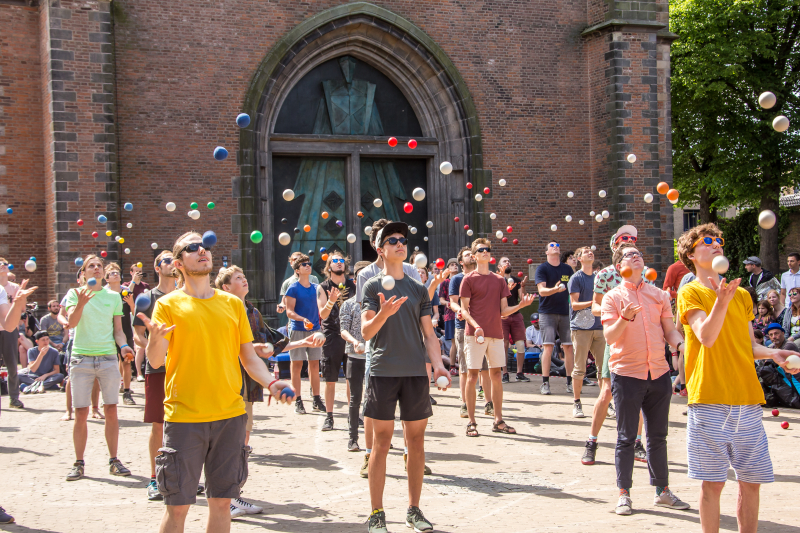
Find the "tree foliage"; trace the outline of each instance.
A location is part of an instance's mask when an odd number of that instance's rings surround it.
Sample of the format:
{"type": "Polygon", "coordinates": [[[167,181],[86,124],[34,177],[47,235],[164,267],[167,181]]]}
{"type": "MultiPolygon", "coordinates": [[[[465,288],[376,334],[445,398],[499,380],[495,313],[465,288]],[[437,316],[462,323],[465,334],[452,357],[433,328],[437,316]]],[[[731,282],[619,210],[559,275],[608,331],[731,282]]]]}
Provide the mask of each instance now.
{"type": "MultiPolygon", "coordinates": [[[[673,128],[673,169],[676,188],[681,190],[680,205],[701,204],[701,221],[715,220],[715,210],[733,206],[773,210],[778,214],[778,202],[782,188],[800,186],[800,137],[793,128],[784,133],[778,133],[771,127],[774,116],[785,115],[793,122],[800,102],[800,0],[672,0],[670,8],[670,26],[680,37],[672,46],[671,80],[673,128]],[[771,91],[777,96],[777,104],[769,111],[759,107],[758,98],[763,91],[771,91]]],[[[778,265],[778,224],[771,230],[759,229],[759,255],[767,268],[776,272],[778,265]]]]}
{"type": "MultiPolygon", "coordinates": [[[[727,219],[721,219],[718,223],[720,228],[723,232],[725,243],[724,252],[730,263],[730,268],[726,276],[729,280],[739,277],[746,278],[747,274],[743,261],[749,256],[759,256],[758,221],[758,210],[752,208],[741,211],[735,218],[727,219]]],[[[779,241],[783,240],[788,233],[790,221],[788,208],[780,208],[778,228],[779,241]]],[[[779,246],[779,252],[783,252],[783,246],[779,246]]],[[[771,272],[778,273],[777,269],[771,272]]]]}

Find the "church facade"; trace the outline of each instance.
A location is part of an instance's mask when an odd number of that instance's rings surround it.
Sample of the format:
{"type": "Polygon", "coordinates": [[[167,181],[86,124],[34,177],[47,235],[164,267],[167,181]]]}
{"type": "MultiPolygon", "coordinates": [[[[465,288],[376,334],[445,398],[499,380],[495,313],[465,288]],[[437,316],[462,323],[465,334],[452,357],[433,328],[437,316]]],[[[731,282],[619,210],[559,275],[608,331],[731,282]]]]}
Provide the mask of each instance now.
{"type": "Polygon", "coordinates": [[[11,52],[0,58],[0,204],[14,213],[0,215],[0,255],[21,266],[30,255],[38,258],[32,282],[49,289],[42,300],[62,295],[74,280],[74,257],[101,250],[124,266],[141,261],[152,278],[152,257],[186,230],[216,231],[215,266],[242,265],[251,283],[250,298],[273,315],[280,283],[287,275],[287,258],[292,251],[314,252],[312,263],[321,272],[321,250],[342,249],[355,261],[375,257],[363,229],[381,216],[405,221],[415,228],[410,245],[445,261],[477,236],[491,237],[495,256],[508,255],[518,271],[543,261],[546,242],[555,238],[564,250],[594,244],[607,262],[609,236],[622,224],[636,224],[647,263],[663,273],[672,261],[672,206],[659,194],[651,205],[641,199],[661,181],[672,182],[669,65],[668,1],[457,1],[312,2],[244,0],[165,3],[146,0],[4,0],[0,2],[0,45],[11,52]],[[221,162],[211,156],[218,145],[231,154],[221,162]],[[240,112],[252,118],[245,128],[236,125],[240,112]],[[282,232],[292,236],[288,247],[277,240],[282,232]],[[452,163],[452,174],[439,172],[444,161],[452,163]],[[426,191],[422,201],[412,198],[416,188],[426,191]],[[186,216],[196,202],[200,218],[186,216]],[[261,242],[251,240],[253,230],[264,234],[261,242]],[[598,223],[590,213],[610,215],[598,223]]]}

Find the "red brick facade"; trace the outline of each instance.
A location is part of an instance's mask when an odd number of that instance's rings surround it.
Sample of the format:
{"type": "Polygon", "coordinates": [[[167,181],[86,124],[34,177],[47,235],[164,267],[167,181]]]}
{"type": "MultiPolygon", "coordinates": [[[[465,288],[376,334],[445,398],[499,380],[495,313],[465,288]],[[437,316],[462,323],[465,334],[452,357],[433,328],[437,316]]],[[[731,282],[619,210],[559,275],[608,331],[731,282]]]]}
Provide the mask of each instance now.
{"type": "MultiPolygon", "coordinates": [[[[242,244],[237,213],[258,210],[231,190],[241,174],[236,157],[241,135],[234,122],[262,60],[293,28],[324,11],[346,3],[330,0],[311,3],[242,1],[233,3],[203,2],[166,3],[149,0],[95,1],[43,0],[37,8],[0,5],[0,11],[22,21],[17,25],[0,16],[0,40],[22,66],[23,56],[32,56],[23,72],[1,61],[0,128],[0,145],[8,148],[0,155],[1,183],[9,188],[0,203],[14,204],[15,214],[0,221],[9,224],[9,258],[18,265],[34,254],[48,275],[49,297],[62,293],[73,277],[72,259],[102,245],[124,262],[152,262],[151,242],[167,247],[178,234],[189,229],[214,229],[218,236],[217,265],[225,254],[231,261],[242,244]],[[220,163],[210,156],[215,145],[227,146],[232,156],[220,163]],[[23,98],[32,111],[10,115],[8,107],[23,98]],[[200,203],[201,219],[195,222],[185,216],[192,201],[200,203]],[[107,226],[127,241],[119,247],[103,234],[107,226]],[[24,34],[17,38],[6,38],[8,23],[24,34]],[[172,214],[163,208],[170,200],[179,206],[172,214]],[[108,225],[95,222],[101,212],[110,218],[108,225]],[[133,212],[122,211],[123,202],[133,202],[133,212]],[[81,229],[74,223],[79,217],[87,222],[81,229]],[[204,206],[211,200],[217,205],[212,212],[204,206]],[[90,235],[95,229],[102,234],[96,242],[90,235]]],[[[520,246],[496,244],[496,255],[508,255],[521,271],[528,256],[541,263],[546,240],[556,237],[565,249],[595,243],[603,260],[608,261],[607,238],[619,224],[634,223],[639,228],[648,263],[663,271],[671,262],[672,214],[665,197],[646,205],[641,198],[661,180],[671,182],[669,99],[669,34],[666,30],[668,0],[624,2],[614,0],[505,2],[385,1],[373,3],[418,27],[447,54],[468,87],[480,125],[483,169],[491,171],[492,196],[484,201],[483,211],[497,213],[491,232],[512,225],[520,246]],[[599,224],[588,213],[610,210],[611,218],[599,224]],[[639,159],[633,166],[623,158],[632,151],[639,159]],[[504,189],[496,184],[501,177],[509,183],[504,189]],[[598,196],[599,188],[609,191],[606,199],[598,196]]],[[[38,284],[45,284],[43,273],[37,272],[38,284]]]]}

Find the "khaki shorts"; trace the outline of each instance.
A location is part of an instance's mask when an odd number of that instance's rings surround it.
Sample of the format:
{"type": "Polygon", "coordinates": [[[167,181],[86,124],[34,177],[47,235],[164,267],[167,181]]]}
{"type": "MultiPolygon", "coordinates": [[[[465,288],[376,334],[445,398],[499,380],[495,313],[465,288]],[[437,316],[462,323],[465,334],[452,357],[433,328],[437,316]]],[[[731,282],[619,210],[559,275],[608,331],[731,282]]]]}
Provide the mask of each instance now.
{"type": "Polygon", "coordinates": [[[593,354],[597,368],[602,370],[605,350],[605,339],[602,330],[571,330],[571,338],[574,349],[574,367],[572,371],[572,376],[573,380],[582,380],[585,374],[587,361],[589,351],[593,354]]]}
{"type": "MultiPolygon", "coordinates": [[[[465,329],[456,329],[455,339],[457,348],[457,354],[459,370],[460,374],[466,374],[468,369],[466,357],[465,336],[465,329]]],[[[485,357],[484,356],[481,371],[488,371],[488,365],[485,357]]]]}
{"type": "Polygon", "coordinates": [[[490,338],[486,337],[484,343],[478,343],[475,336],[465,336],[465,347],[467,366],[468,370],[481,370],[484,363],[484,356],[489,368],[499,368],[506,365],[505,348],[504,343],[502,339],[490,338]]]}

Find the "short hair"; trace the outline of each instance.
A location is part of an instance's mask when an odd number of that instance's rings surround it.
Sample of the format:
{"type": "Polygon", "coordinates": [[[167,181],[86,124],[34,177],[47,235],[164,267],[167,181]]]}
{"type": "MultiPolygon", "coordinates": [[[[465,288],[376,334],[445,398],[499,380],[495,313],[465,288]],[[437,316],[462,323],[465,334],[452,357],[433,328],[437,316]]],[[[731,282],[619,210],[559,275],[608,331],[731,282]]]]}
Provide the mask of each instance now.
{"type": "Polygon", "coordinates": [[[235,265],[221,269],[216,277],[214,285],[215,285],[217,289],[224,290],[222,285],[230,284],[231,280],[236,272],[244,274],[243,270],[239,267],[235,265]]]}
{"type": "Polygon", "coordinates": [[[696,226],[683,233],[678,239],[678,255],[680,260],[692,273],[696,274],[696,268],[692,260],[687,257],[694,252],[697,239],[704,235],[714,237],[722,237],[722,231],[713,223],[708,223],[698,226],[696,226]]]}
{"type": "Polygon", "coordinates": [[[372,224],[372,229],[370,235],[370,243],[373,247],[376,251],[378,246],[377,246],[376,242],[379,231],[385,227],[390,222],[386,219],[382,218],[372,224]]]}
{"type": "Polygon", "coordinates": [[[795,260],[800,261],[800,253],[794,252],[788,254],[787,258],[790,257],[794,258],[795,260]]]}
{"type": "Polygon", "coordinates": [[[560,259],[561,263],[566,263],[570,256],[574,256],[574,252],[570,251],[565,251],[561,253],[560,259]]]}
{"type": "Polygon", "coordinates": [[[134,267],[142,269],[138,266],[138,262],[135,262],[131,264],[129,268],[129,272],[133,271],[134,267]]]}
{"type": "Polygon", "coordinates": [[[59,305],[61,303],[57,300],[50,300],[48,303],[48,307],[54,304],[55,304],[59,305]]]}
{"type": "Polygon", "coordinates": [[[104,266],[104,277],[106,274],[107,276],[110,271],[116,271],[121,273],[121,268],[119,264],[115,262],[111,262],[104,266]]]}
{"type": "Polygon", "coordinates": [[[463,259],[463,254],[468,251],[471,252],[471,249],[468,247],[462,247],[459,251],[457,255],[457,262],[460,264],[463,259]]]}
{"type": "Polygon", "coordinates": [[[100,257],[95,254],[88,254],[84,259],[84,261],[80,268],[80,272],[84,272],[86,267],[89,263],[91,261],[95,259],[99,260],[103,269],[105,266],[105,261],[100,257]]]}
{"type": "Polygon", "coordinates": [[[354,276],[358,276],[359,272],[364,268],[368,266],[373,263],[367,261],[360,261],[356,263],[355,264],[353,268],[354,270],[354,276]]]}
{"type": "Polygon", "coordinates": [[[324,267],[323,272],[327,278],[330,278],[330,268],[332,260],[335,255],[340,257],[345,260],[345,264],[344,275],[347,275],[349,272],[349,268],[350,258],[343,253],[343,252],[339,250],[335,250],[328,253],[328,258],[324,267]]]}
{"type": "Polygon", "coordinates": [[[154,268],[154,269],[159,268],[160,268],[159,263],[164,257],[167,254],[172,255],[172,252],[168,250],[162,250],[156,257],[153,264],[154,268]]]}
{"type": "MultiPolygon", "coordinates": [[[[197,232],[192,230],[187,232],[180,236],[174,241],[173,250],[173,260],[179,260],[183,252],[182,248],[183,248],[180,244],[184,239],[190,236],[194,236],[203,237],[197,232]]],[[[182,286],[185,282],[184,278],[183,273],[180,269],[176,268],[178,279],[179,286],[182,286]]]]}
{"type": "Polygon", "coordinates": [[[292,269],[296,271],[297,270],[299,269],[302,263],[311,261],[310,260],[310,258],[306,255],[301,253],[301,255],[300,256],[295,258],[292,263],[292,269]]]}
{"type": "Polygon", "coordinates": [[[294,251],[289,257],[288,261],[290,264],[295,260],[297,256],[302,255],[303,255],[303,253],[299,251],[294,251]]]}
{"type": "Polygon", "coordinates": [[[604,263],[598,259],[597,259],[593,262],[592,267],[593,270],[598,270],[604,268],[604,263]]]}
{"type": "Polygon", "coordinates": [[[594,253],[594,251],[588,246],[584,246],[576,249],[574,253],[575,258],[579,260],[582,256],[582,255],[588,251],[594,253]]]}
{"type": "Polygon", "coordinates": [[[510,258],[507,256],[501,256],[497,262],[498,263],[502,262],[504,259],[508,261],[510,265],[510,258]]]}
{"type": "Polygon", "coordinates": [[[616,269],[616,265],[620,263],[622,259],[624,254],[624,250],[631,248],[638,250],[634,243],[624,242],[614,251],[612,262],[616,269]]]}
{"type": "Polygon", "coordinates": [[[472,243],[470,249],[473,254],[475,254],[477,250],[480,245],[487,245],[490,249],[491,252],[491,243],[488,239],[484,238],[476,238],[472,243]]]}

